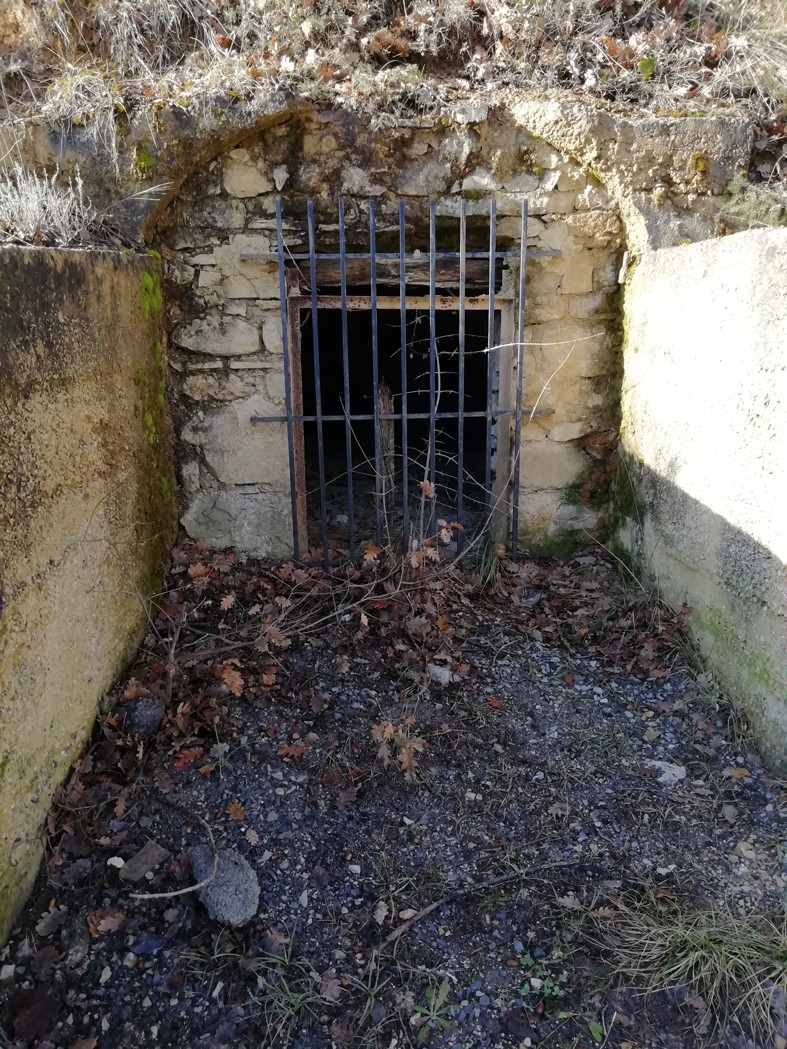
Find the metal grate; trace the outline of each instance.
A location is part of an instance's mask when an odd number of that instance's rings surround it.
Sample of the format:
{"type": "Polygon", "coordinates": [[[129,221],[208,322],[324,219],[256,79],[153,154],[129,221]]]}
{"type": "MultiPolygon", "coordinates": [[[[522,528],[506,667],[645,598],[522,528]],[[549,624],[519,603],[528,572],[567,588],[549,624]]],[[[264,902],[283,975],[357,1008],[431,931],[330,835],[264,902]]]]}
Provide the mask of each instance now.
{"type": "MultiPolygon", "coordinates": [[[[288,252],[284,242],[281,199],[275,206],[283,352],[285,414],[252,417],[252,423],[286,425],[295,559],[328,565],[356,556],[363,540],[382,544],[384,531],[390,540],[389,491],[384,489],[384,477],[395,476],[401,524],[397,525],[404,550],[433,541],[439,527],[435,498],[429,498],[428,520],[414,521],[413,498],[423,492],[422,480],[436,487],[438,427],[449,421],[457,430],[451,461],[456,463],[456,484],[451,501],[452,519],[464,526],[468,510],[467,446],[465,432],[468,420],[482,420],[484,436],[483,476],[474,480],[474,527],[487,528],[495,540],[507,542],[513,557],[517,553],[522,415],[541,411],[522,407],[528,204],[522,201],[518,247],[513,250],[498,250],[495,200],[489,202],[488,250],[468,250],[467,202],[462,199],[458,221],[458,251],[438,250],[436,203],[429,202],[429,251],[407,250],[405,203],[398,202],[398,252],[377,251],[378,223],[375,200],[368,202],[368,251],[348,252],[344,200],[338,202],[338,252],[317,252],[313,201],[307,203],[308,252],[288,252]],[[347,541],[338,544],[330,537],[325,425],[344,423],[343,455],[346,474],[347,541]],[[324,411],[319,320],[328,311],[340,311],[342,412],[324,411]],[[466,410],[467,311],[486,311],[486,385],[484,407],[466,410]],[[399,310],[399,411],[381,395],[379,320],[381,310],[399,310]],[[373,423],[373,523],[364,535],[358,520],[358,471],[354,460],[355,426],[373,423]],[[408,372],[408,318],[416,310],[428,315],[428,361],[424,362],[424,381],[428,370],[428,411],[414,410],[413,375],[408,372]],[[437,332],[437,314],[445,309],[456,315],[456,411],[440,408],[438,394],[442,377],[437,332]],[[353,364],[358,354],[371,352],[372,411],[353,411],[353,364]],[[309,540],[305,427],[316,429],[316,543],[309,540]],[[372,345],[351,345],[349,315],[358,310],[369,312],[372,345]],[[517,295],[497,290],[497,276],[507,260],[518,261],[517,295]],[[318,267],[339,263],[339,294],[326,294],[318,285],[318,267]],[[348,264],[368,266],[368,294],[357,294],[348,285],[348,264]],[[454,294],[438,294],[438,265],[458,268],[458,286],[454,294]],[[418,475],[414,474],[411,435],[414,423],[427,423],[427,441],[418,451],[418,475]],[[312,368],[314,412],[303,413],[303,368],[312,368]],[[311,313],[311,358],[301,354],[301,312],[311,313]],[[479,284],[479,265],[486,263],[486,294],[468,294],[468,265],[473,265],[473,283],[479,284]],[[397,467],[392,471],[390,447],[383,448],[383,439],[398,428],[397,467]],[[415,294],[413,272],[422,274],[428,256],[428,292],[415,294]],[[308,289],[303,289],[300,262],[308,262],[308,289]],[[396,280],[399,295],[383,291],[396,280]],[[383,284],[379,278],[379,267],[387,268],[383,284]]],[[[460,552],[465,539],[462,528],[454,530],[454,546],[460,552]]],[[[272,257],[261,253],[246,253],[244,259],[272,257]]]]}

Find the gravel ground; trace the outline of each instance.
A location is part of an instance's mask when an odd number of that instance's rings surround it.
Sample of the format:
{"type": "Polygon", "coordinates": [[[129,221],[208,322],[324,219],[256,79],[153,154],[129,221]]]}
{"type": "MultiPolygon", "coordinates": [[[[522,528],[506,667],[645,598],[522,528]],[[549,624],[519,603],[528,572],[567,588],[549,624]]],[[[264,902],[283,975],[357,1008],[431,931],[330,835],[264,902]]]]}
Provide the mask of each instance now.
{"type": "Polygon", "coordinates": [[[93,738],[48,817],[47,859],[30,902],[0,956],[0,1044],[21,1047],[249,1046],[514,1047],[782,1046],[787,1032],[783,996],[775,1002],[773,1033],[752,1040],[745,1013],[719,1019],[689,984],[644,997],[612,977],[603,930],[626,902],[662,910],[722,908],[737,916],[783,911],[787,894],[785,783],[771,777],[708,682],[689,673],[679,622],[623,588],[602,558],[584,556],[565,566],[505,566],[491,587],[446,568],[430,576],[383,571],[372,552],[365,567],[341,581],[286,565],[276,570],[183,543],[176,551],[160,614],[127,677],[110,694],[93,738]]]}

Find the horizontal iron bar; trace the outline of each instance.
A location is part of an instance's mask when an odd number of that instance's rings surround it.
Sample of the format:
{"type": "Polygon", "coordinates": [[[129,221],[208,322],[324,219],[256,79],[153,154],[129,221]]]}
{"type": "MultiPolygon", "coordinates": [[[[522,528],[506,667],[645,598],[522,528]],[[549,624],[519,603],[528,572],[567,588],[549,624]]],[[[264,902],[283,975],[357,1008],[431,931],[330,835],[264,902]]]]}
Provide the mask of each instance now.
{"type": "MultiPolygon", "coordinates": [[[[240,253],[240,261],[275,261],[278,255],[273,252],[251,251],[240,253]]],[[[562,254],[558,249],[533,249],[528,251],[529,257],[553,257],[562,254]]],[[[429,252],[412,252],[405,255],[405,261],[429,262],[429,252]]],[[[398,252],[375,252],[375,259],[399,261],[400,257],[398,252]]],[[[309,253],[286,252],[286,261],[296,261],[309,260],[309,253]]],[[[499,258],[520,257],[520,249],[515,250],[496,251],[492,257],[499,258]]],[[[347,253],[343,258],[358,260],[371,260],[370,252],[359,252],[357,253],[347,253]]],[[[338,253],[315,253],[316,260],[339,260],[343,257],[338,253]]],[[[490,259],[489,251],[467,252],[466,259],[490,259]]],[[[459,252],[437,252],[436,260],[459,259],[459,252]]]]}
{"type": "MultiPolygon", "coordinates": [[[[332,415],[323,414],[321,418],[323,422],[370,421],[377,419],[398,421],[403,418],[402,413],[380,413],[376,416],[371,414],[332,415]]],[[[556,411],[552,408],[522,408],[522,415],[543,417],[553,415],[556,411]]],[[[249,418],[252,423],[287,422],[289,417],[280,415],[260,416],[256,415],[249,418]]],[[[289,419],[293,422],[300,423],[317,421],[317,415],[292,415],[289,419]]],[[[412,413],[408,412],[406,416],[407,420],[428,420],[432,418],[431,413],[412,413]]],[[[459,419],[459,412],[435,412],[434,419],[459,419]]],[[[514,417],[516,413],[516,409],[493,411],[493,416],[497,418],[514,417]]],[[[487,411],[462,412],[462,418],[487,418],[487,411]]]]}
{"type": "MultiPolygon", "coordinates": [[[[460,301],[458,296],[438,295],[434,303],[438,310],[448,310],[459,311],[460,301]]],[[[346,302],[348,310],[369,310],[371,306],[371,296],[357,295],[347,297],[346,302]]],[[[377,295],[377,309],[384,310],[398,310],[400,306],[400,297],[391,295],[377,295]]],[[[339,309],[343,306],[341,296],[330,296],[317,295],[317,308],[339,309]]],[[[472,310],[487,310],[489,301],[486,295],[465,298],[465,308],[472,310]]],[[[427,308],[430,302],[430,296],[406,296],[405,303],[406,309],[427,308]]],[[[311,308],[311,297],[303,295],[291,296],[289,300],[297,309],[311,308]]],[[[494,300],[505,304],[514,301],[511,295],[497,295],[494,300]]]]}

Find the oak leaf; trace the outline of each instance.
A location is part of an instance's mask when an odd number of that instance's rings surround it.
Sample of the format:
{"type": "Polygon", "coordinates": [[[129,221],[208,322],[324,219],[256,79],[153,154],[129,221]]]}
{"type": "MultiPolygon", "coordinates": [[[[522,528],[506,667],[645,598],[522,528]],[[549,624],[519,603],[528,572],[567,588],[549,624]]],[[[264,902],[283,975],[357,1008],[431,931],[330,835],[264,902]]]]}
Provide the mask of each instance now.
{"type": "Polygon", "coordinates": [[[179,751],[175,757],[173,763],[176,770],[181,771],[202,756],[204,752],[202,747],[193,747],[189,748],[184,748],[179,751]]]}
{"type": "Polygon", "coordinates": [[[300,743],[282,743],[277,748],[276,754],[286,759],[297,759],[305,755],[309,749],[308,745],[300,743]]]}
{"type": "Polygon", "coordinates": [[[234,695],[239,696],[242,694],[244,686],[243,678],[237,668],[238,662],[237,659],[228,660],[221,664],[217,671],[224,684],[234,695]]]}

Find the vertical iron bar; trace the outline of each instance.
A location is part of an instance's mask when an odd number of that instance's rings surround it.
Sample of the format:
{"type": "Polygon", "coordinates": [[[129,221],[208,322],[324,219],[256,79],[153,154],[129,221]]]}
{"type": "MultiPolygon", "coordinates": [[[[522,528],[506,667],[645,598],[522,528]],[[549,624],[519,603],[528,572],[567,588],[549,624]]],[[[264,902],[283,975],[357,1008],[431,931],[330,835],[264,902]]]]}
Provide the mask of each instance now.
{"type": "Polygon", "coordinates": [[[489,242],[488,307],[487,372],[487,395],[486,418],[487,425],[486,440],[485,485],[485,505],[488,513],[491,509],[491,464],[493,417],[493,388],[496,354],[493,348],[495,344],[495,276],[496,262],[495,258],[496,242],[496,201],[492,197],[489,210],[490,226],[489,242]]]}
{"type": "Polygon", "coordinates": [[[401,372],[401,422],[402,468],[403,522],[403,543],[405,552],[409,551],[410,529],[409,506],[408,422],[407,417],[407,322],[406,315],[405,208],[404,201],[399,200],[399,258],[400,312],[401,372]]]}
{"type": "MultiPolygon", "coordinates": [[[[436,375],[437,371],[436,324],[436,202],[430,199],[430,256],[429,263],[430,285],[429,291],[430,307],[430,346],[429,369],[429,392],[430,396],[429,413],[429,479],[436,493],[436,375]]],[[[431,500],[430,506],[429,537],[433,536],[435,529],[435,517],[436,495],[431,500]]]]}
{"type": "Polygon", "coordinates": [[[350,390],[347,300],[346,251],[345,208],[344,199],[339,199],[339,237],[340,259],[341,310],[342,346],[344,391],[345,433],[346,459],[348,490],[349,550],[349,558],[355,560],[355,530],[352,449],[352,432],[350,390]]]}
{"type": "Polygon", "coordinates": [[[379,375],[378,342],[376,233],[376,202],[372,198],[369,203],[370,282],[373,380],[374,444],[375,448],[375,530],[377,546],[381,545],[382,539],[381,504],[381,486],[382,476],[381,443],[379,412],[379,375]]]}
{"type": "MultiPolygon", "coordinates": [[[[466,292],[466,229],[467,201],[463,198],[460,207],[460,258],[458,358],[458,435],[457,462],[458,478],[457,501],[457,521],[463,525],[464,421],[465,399],[465,357],[466,323],[465,298],[466,292]]],[[[463,532],[461,528],[456,532],[457,553],[461,552],[463,540],[463,532]]]]}
{"type": "Polygon", "coordinates": [[[313,345],[314,379],[315,383],[316,417],[320,498],[320,515],[323,565],[327,570],[329,558],[327,522],[327,508],[324,451],[319,344],[318,327],[317,284],[314,215],[313,203],[310,199],[307,204],[310,279],[313,345]]]}
{"type": "Polygon", "coordinates": [[[517,347],[517,372],[515,416],[514,463],[512,485],[512,535],[511,544],[512,558],[516,558],[518,547],[520,470],[521,444],[524,346],[525,297],[526,293],[527,226],[528,218],[528,203],[526,199],[522,203],[520,242],[520,258],[518,302],[517,347]]]}
{"type": "Polygon", "coordinates": [[[283,243],[281,197],[275,200],[275,212],[277,239],[277,247],[283,355],[285,405],[287,433],[293,536],[293,552],[295,559],[300,559],[298,520],[298,494],[296,488],[295,458],[289,347],[287,287],[283,243]]]}

